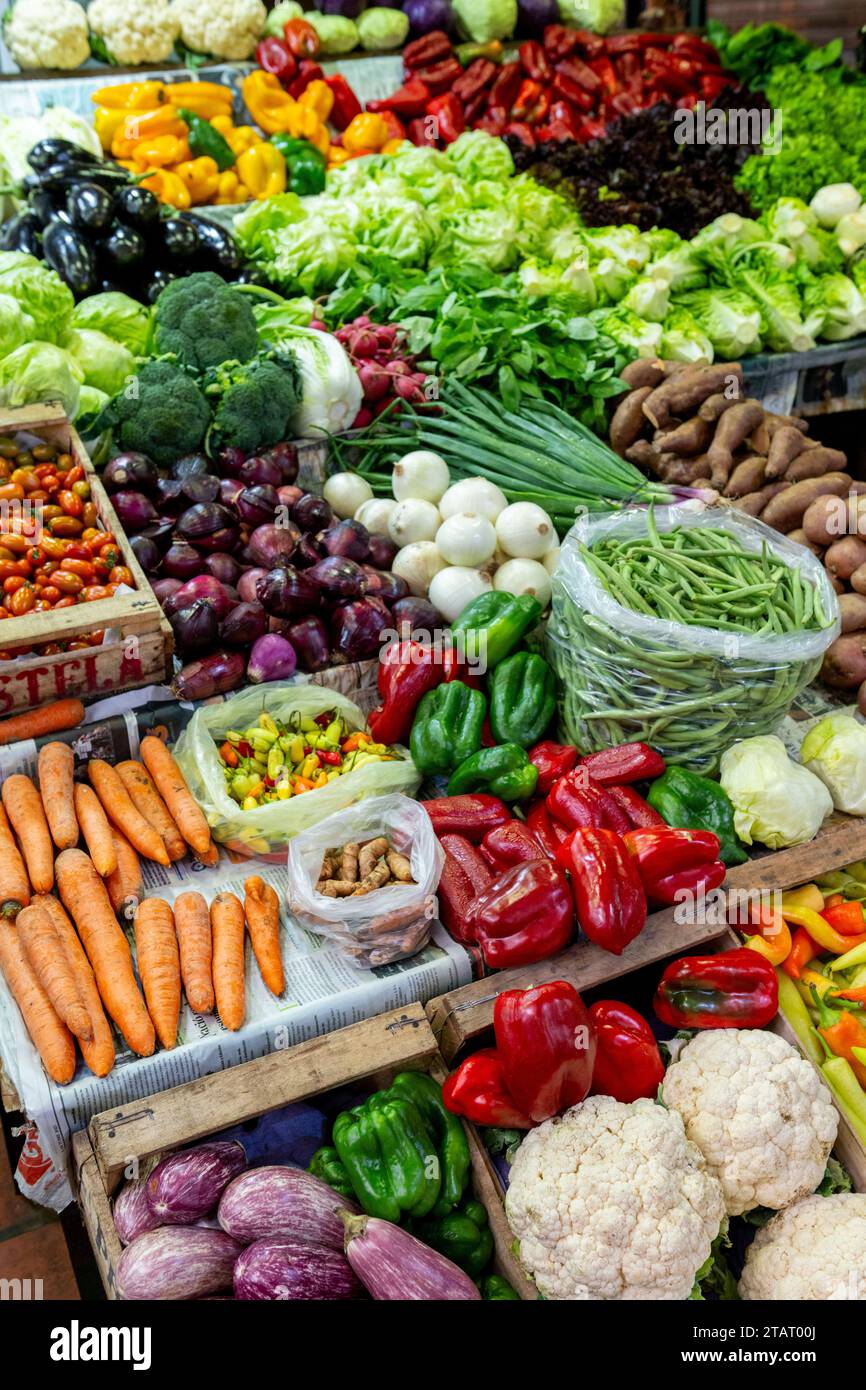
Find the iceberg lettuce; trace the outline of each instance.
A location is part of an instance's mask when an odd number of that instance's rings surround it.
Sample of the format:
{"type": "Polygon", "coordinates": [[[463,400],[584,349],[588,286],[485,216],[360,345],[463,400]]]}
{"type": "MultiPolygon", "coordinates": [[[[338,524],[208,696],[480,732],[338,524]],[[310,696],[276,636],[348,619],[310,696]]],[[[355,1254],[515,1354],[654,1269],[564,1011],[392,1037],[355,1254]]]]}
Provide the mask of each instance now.
{"type": "Polygon", "coordinates": [[[761,350],[761,312],[748,296],[740,291],[724,287],[695,290],[677,297],[676,306],[688,312],[707,336],[716,354],[723,359],[732,361],[761,350]]]}

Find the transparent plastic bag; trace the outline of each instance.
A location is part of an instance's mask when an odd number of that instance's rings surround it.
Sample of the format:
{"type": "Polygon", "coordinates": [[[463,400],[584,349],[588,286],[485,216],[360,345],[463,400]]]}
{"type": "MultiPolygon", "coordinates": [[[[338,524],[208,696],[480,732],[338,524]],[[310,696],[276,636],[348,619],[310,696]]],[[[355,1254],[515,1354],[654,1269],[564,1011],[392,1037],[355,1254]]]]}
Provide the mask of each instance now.
{"type": "Polygon", "coordinates": [[[335,814],[297,835],[289,844],[287,908],[303,927],[336,943],[344,955],[358,968],[372,968],[411,956],[427,944],[439,908],[435,895],[445,856],[422,804],[402,795],[373,797],[335,814]],[[389,840],[392,848],[409,857],[414,884],[390,884],[363,895],[331,898],[316,891],[325,852],[353,843],[363,843],[382,835],[389,840]]]}
{"type": "Polygon", "coordinates": [[[678,527],[717,528],[736,538],[746,550],[760,553],[764,543],[786,565],[799,568],[802,578],[815,586],[830,624],[822,629],[761,636],[677,623],[643,615],[619,604],[598,581],[582,558],[581,543],[590,548],[603,537],[629,539],[647,534],[648,510],[639,508],[581,518],[566,536],[553,581],[552,610],[545,643],[546,653],[559,679],[559,735],[587,752],[636,739],[655,746],[668,761],[705,773],[716,771],[721,753],[736,739],[772,732],[819,670],[824,652],[840,633],[839,605],[823,565],[811,552],[752,518],[727,506],[706,507],[690,502],[653,511],[659,533],[678,527]]]}
{"type": "Polygon", "coordinates": [[[255,810],[243,811],[228,793],[217,748],[228,730],[246,730],[265,711],[277,720],[286,720],[293,711],[312,718],[334,709],[352,729],[363,730],[367,721],[358,706],[335,690],[317,685],[289,685],[273,682],[247,688],[224,702],[200,706],[182,733],[174,752],[189,786],[204,811],[215,840],[238,853],[283,862],[286,847],[294,836],[333,813],[365,797],[394,793],[415,794],[422,780],[406,749],[398,760],[370,763],[337,778],[320,789],[262,805],[255,810]]]}

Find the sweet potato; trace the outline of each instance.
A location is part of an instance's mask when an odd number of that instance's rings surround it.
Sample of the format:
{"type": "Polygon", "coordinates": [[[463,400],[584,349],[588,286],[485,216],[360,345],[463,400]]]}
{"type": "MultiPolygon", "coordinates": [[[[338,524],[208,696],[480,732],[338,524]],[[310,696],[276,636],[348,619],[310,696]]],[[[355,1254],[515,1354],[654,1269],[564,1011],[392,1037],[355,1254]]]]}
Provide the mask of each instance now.
{"type": "Polygon", "coordinates": [[[823,476],[827,472],[831,470],[837,466],[831,463],[827,456],[836,452],[817,446],[813,448],[805,447],[789,465],[784,475],[786,479],[792,483],[823,476]]]}
{"type": "Polygon", "coordinates": [[[826,651],[820,674],[820,678],[829,686],[839,689],[854,689],[862,685],[866,678],[866,632],[859,632],[838,637],[826,651]]]}
{"type": "Polygon", "coordinates": [[[827,549],[824,559],[825,566],[830,575],[847,581],[861,565],[866,565],[866,542],[855,536],[847,536],[843,539],[837,540],[827,549]]]}
{"type": "Polygon", "coordinates": [[[736,509],[748,515],[758,517],[771,499],[771,489],[767,487],[745,495],[735,501],[736,509]]]}
{"type": "Polygon", "coordinates": [[[841,618],[841,630],[843,634],[866,630],[866,596],[856,593],[844,593],[839,598],[839,606],[841,618]]]}
{"type": "Polygon", "coordinates": [[[765,473],[766,478],[771,481],[786,476],[789,466],[804,449],[804,437],[800,431],[791,426],[782,426],[773,433],[770,443],[765,473]]]}
{"type": "Polygon", "coordinates": [[[709,486],[710,468],[706,454],[702,454],[695,458],[679,458],[669,455],[664,456],[674,460],[663,465],[661,471],[661,478],[666,483],[682,486],[693,486],[703,479],[709,486]]]}
{"type": "Polygon", "coordinates": [[[704,452],[713,435],[713,426],[708,422],[696,416],[667,432],[663,432],[654,439],[654,444],[661,452],[672,452],[684,458],[692,458],[704,452]]]}
{"type": "Polygon", "coordinates": [[[831,473],[819,478],[808,479],[794,484],[787,489],[784,500],[779,499],[774,506],[771,519],[765,515],[763,519],[770,525],[787,533],[801,524],[808,538],[818,544],[829,544],[844,531],[845,506],[831,500],[839,498],[847,491],[849,480],[846,474],[831,473]],[[837,519],[837,530],[833,532],[827,530],[826,517],[834,515],[837,519]]]}
{"type": "Polygon", "coordinates": [[[733,468],[724,491],[726,497],[737,498],[745,496],[760,489],[764,481],[765,458],[758,455],[751,455],[736,464],[733,468]]]}
{"type": "Polygon", "coordinates": [[[646,385],[633,390],[618,403],[611,420],[609,435],[611,447],[619,456],[624,456],[626,451],[649,427],[649,423],[642,409],[643,403],[651,393],[652,386],[646,385]]]}
{"type": "Polygon", "coordinates": [[[742,393],[743,378],[741,365],[736,363],[717,363],[712,365],[690,366],[668,378],[654,389],[643,405],[644,412],[655,428],[666,428],[674,418],[688,419],[710,395],[728,390],[729,394],[742,393]]]}
{"type": "Polygon", "coordinates": [[[676,461],[676,455],[665,455],[646,439],[639,439],[625,450],[625,458],[646,471],[660,478],[665,463],[671,463],[676,461]]]}
{"type": "Polygon", "coordinates": [[[628,364],[619,375],[631,388],[649,387],[651,389],[660,384],[666,378],[665,364],[658,359],[638,358],[628,364]]]}
{"type": "Polygon", "coordinates": [[[736,403],[738,398],[734,396],[728,396],[723,393],[714,393],[701,404],[698,410],[698,418],[709,423],[715,423],[726,410],[736,403]]]}
{"type": "Polygon", "coordinates": [[[720,417],[707,452],[711,468],[711,478],[713,485],[721,490],[727,482],[733,465],[733,454],[744,442],[763,417],[763,408],[757,400],[748,399],[733,406],[720,417]]]}
{"type": "Polygon", "coordinates": [[[781,428],[792,427],[805,434],[809,432],[809,423],[801,417],[773,412],[767,412],[765,418],[770,439],[772,439],[777,430],[781,428]]]}

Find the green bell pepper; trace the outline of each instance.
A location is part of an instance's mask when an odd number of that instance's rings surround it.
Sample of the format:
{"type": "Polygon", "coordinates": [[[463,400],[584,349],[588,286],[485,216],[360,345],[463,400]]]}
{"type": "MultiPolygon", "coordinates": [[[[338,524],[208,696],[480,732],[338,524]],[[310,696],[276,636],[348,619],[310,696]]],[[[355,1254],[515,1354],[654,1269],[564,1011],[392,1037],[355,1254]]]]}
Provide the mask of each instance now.
{"type": "Polygon", "coordinates": [[[492,1257],[494,1244],[489,1225],[487,1213],[482,1203],[469,1198],[456,1210],[436,1220],[428,1219],[413,1226],[412,1233],[433,1249],[444,1255],[475,1280],[479,1277],[492,1257]]]}
{"type": "Polygon", "coordinates": [[[410,735],[410,749],[413,760],[419,771],[426,774],[449,772],[481,747],[483,725],[486,712],[486,700],[481,692],[455,680],[435,687],[423,696],[416,711],[410,735]]]}
{"type": "Polygon", "coordinates": [[[307,141],[284,133],[278,133],[271,137],[270,143],[282,153],[286,161],[287,171],[287,191],[295,193],[299,196],[315,195],[324,191],[325,183],[326,160],[319,150],[307,141]]]}
{"type": "Polygon", "coordinates": [[[316,1151],[311,1158],[308,1168],[309,1172],[324,1182],[340,1195],[353,1198],[354,1192],[348,1173],[335,1148],[326,1146],[316,1151]]]}
{"type": "Polygon", "coordinates": [[[515,743],[507,743],[493,747],[482,748],[459,764],[452,774],[447,786],[447,795],[453,796],[476,791],[485,791],[505,801],[523,800],[534,793],[539,771],[530,761],[525,750],[515,743]]]}
{"type": "Polygon", "coordinates": [[[180,109],[177,114],[188,125],[188,143],[193,157],[197,158],[206,156],[213,159],[221,172],[234,167],[237,156],[221,133],[212,126],[209,121],[185,109],[180,109]]]}
{"type": "Polygon", "coordinates": [[[526,632],[540,619],[542,608],[532,595],[512,595],[502,591],[492,590],[480,595],[465,608],[456,622],[451,625],[452,636],[456,635],[464,643],[465,659],[471,663],[484,663],[489,671],[518,647],[526,632]]]}
{"type": "Polygon", "coordinates": [[[434,1138],[439,1153],[441,1173],[441,1190],[439,1198],[431,1213],[431,1217],[444,1216],[460,1203],[467,1184],[471,1162],[468,1144],[462,1120],[445,1107],[442,1097],[442,1089],[427,1073],[407,1072],[395,1076],[389,1093],[408,1097],[416,1106],[434,1138]]]}
{"type": "Polygon", "coordinates": [[[418,1219],[429,1214],[438,1201],[441,1188],[440,1162],[430,1130],[417,1107],[409,1097],[386,1090],[376,1093],[361,1105],[338,1115],[333,1124],[333,1143],[344,1166],[357,1199],[367,1214],[397,1223],[405,1214],[418,1219]]]}
{"type": "Polygon", "coordinates": [[[555,712],[557,691],[556,678],[551,666],[541,655],[518,651],[497,665],[488,682],[491,732],[498,743],[515,743],[528,749],[541,739],[555,712]]]}
{"type": "Polygon", "coordinates": [[[720,840],[719,858],[728,866],[747,862],[748,857],[735,832],[733,807],[726,793],[719,783],[679,766],[670,766],[649,788],[647,801],[663,818],[670,827],[711,830],[720,840]]]}
{"type": "Polygon", "coordinates": [[[486,1276],[481,1280],[480,1289],[483,1301],[520,1301],[520,1296],[506,1280],[501,1276],[495,1274],[486,1276]]]}

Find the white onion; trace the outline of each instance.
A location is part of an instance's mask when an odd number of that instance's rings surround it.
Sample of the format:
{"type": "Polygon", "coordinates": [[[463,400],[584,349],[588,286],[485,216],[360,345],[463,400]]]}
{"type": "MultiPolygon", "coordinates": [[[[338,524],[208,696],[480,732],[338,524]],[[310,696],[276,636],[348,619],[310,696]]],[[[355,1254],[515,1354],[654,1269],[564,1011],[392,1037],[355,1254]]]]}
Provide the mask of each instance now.
{"type": "Polygon", "coordinates": [[[494,581],[494,589],[517,595],[533,595],[544,610],[551,600],[551,587],[550,576],[544,565],[537,560],[521,558],[514,558],[503,565],[495,572],[494,581]]]}
{"type": "Polygon", "coordinates": [[[484,478],[465,478],[449,487],[438,503],[441,516],[446,519],[459,512],[472,512],[485,517],[493,523],[508,504],[506,496],[496,485],[484,478]]]}
{"type": "Polygon", "coordinates": [[[441,612],[446,622],[455,622],[466,606],[481,594],[490,590],[492,586],[490,576],[486,572],[463,566],[449,566],[439,571],[433,578],[430,584],[428,597],[430,602],[441,612]]]}
{"type": "Polygon", "coordinates": [[[445,568],[445,564],[435,544],[428,540],[410,544],[399,550],[392,563],[391,571],[406,581],[412,594],[417,597],[426,597],[432,580],[439,571],[445,568]]]}
{"type": "Polygon", "coordinates": [[[539,559],[556,544],[556,530],[550,517],[541,507],[529,502],[520,502],[509,505],[496,520],[496,532],[499,545],[510,557],[539,559]]]}
{"type": "Polygon", "coordinates": [[[466,512],[456,514],[443,521],[436,534],[435,541],[440,552],[449,565],[471,568],[491,561],[496,544],[496,534],[492,521],[475,513],[466,512]]]}
{"type": "Polygon", "coordinates": [[[398,503],[390,499],[372,498],[364,502],[355,512],[354,519],[360,522],[368,531],[372,535],[389,537],[389,521],[398,503]]]}
{"type": "Polygon", "coordinates": [[[389,520],[388,535],[400,547],[417,542],[434,540],[441,523],[441,518],[438,510],[431,502],[416,498],[411,498],[397,503],[389,520]]]}
{"type": "Polygon", "coordinates": [[[439,455],[427,450],[415,450],[406,455],[395,464],[392,474],[392,490],[396,500],[419,499],[434,503],[439,501],[449,485],[450,477],[447,465],[439,455]]]}
{"type": "Polygon", "coordinates": [[[373,491],[369,484],[357,474],[349,472],[340,472],[328,478],[323,487],[323,496],[340,519],[354,518],[359,508],[373,497],[373,491]]]}
{"type": "Polygon", "coordinates": [[[554,573],[558,566],[561,554],[561,547],[557,545],[550,549],[542,558],[541,562],[550,576],[554,573]]]}

